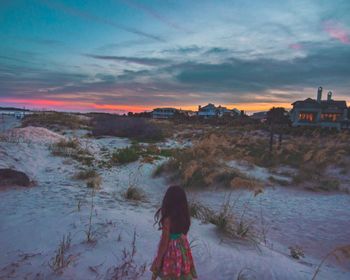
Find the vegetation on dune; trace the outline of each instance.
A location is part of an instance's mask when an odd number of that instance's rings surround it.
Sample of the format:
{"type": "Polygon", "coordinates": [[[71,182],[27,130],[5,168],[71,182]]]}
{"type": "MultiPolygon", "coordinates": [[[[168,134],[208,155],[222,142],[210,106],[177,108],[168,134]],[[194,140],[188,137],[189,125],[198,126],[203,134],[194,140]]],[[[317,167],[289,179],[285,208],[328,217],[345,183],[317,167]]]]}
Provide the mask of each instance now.
{"type": "Polygon", "coordinates": [[[74,175],[74,179],[83,180],[85,180],[99,176],[96,170],[92,168],[90,168],[88,169],[82,170],[78,172],[74,175]]]}
{"type": "Polygon", "coordinates": [[[154,176],[157,176],[163,173],[169,173],[171,180],[178,180],[185,187],[207,187],[215,184],[234,188],[245,187],[250,189],[254,189],[261,186],[256,180],[250,179],[238,171],[227,166],[225,161],[230,150],[230,145],[226,137],[222,136],[216,136],[215,134],[211,134],[194,145],[190,148],[179,150],[173,154],[169,161],[158,167],[154,172],[154,176]]]}
{"type": "Polygon", "coordinates": [[[162,157],[170,157],[175,153],[176,149],[159,149],[156,145],[152,144],[148,145],[141,145],[137,143],[131,144],[131,146],[115,150],[111,156],[111,162],[114,164],[125,164],[129,163],[134,162],[141,158],[142,162],[148,163],[152,163],[154,160],[158,160],[162,157]]]}
{"type": "Polygon", "coordinates": [[[59,142],[55,143],[50,146],[51,153],[55,156],[69,157],[85,165],[90,166],[93,164],[94,158],[92,154],[86,149],[82,147],[79,141],[79,140],[74,138],[74,139],[65,140],[65,139],[59,141],[59,142]]]}
{"type": "Polygon", "coordinates": [[[91,195],[90,213],[89,215],[88,226],[86,230],[84,231],[86,238],[86,242],[89,243],[94,243],[96,242],[95,235],[93,228],[92,220],[95,207],[94,201],[95,193],[95,188],[92,188],[91,195]]]}
{"type": "MultiPolygon", "coordinates": [[[[274,134],[284,134],[283,138],[277,135],[271,138],[269,126],[258,130],[251,130],[251,128],[241,128],[238,132],[237,128],[221,128],[200,126],[200,138],[193,138],[193,131],[196,131],[196,127],[183,127],[185,133],[177,132],[180,138],[186,140],[183,136],[192,141],[193,147],[178,150],[170,155],[169,161],[158,166],[154,172],[154,176],[166,174],[170,180],[176,181],[187,187],[202,187],[214,185],[220,185],[235,188],[239,187],[254,189],[261,187],[258,181],[248,178],[236,170],[227,167],[226,163],[230,160],[236,160],[271,169],[286,167],[294,169],[292,181],[293,185],[302,185],[308,189],[326,191],[337,191],[343,187],[338,177],[327,172],[333,168],[338,168],[343,176],[347,174],[346,170],[350,164],[350,134],[346,132],[333,132],[327,133],[323,130],[317,129],[302,129],[289,127],[283,123],[279,126],[275,125],[274,134]],[[271,141],[274,148],[271,150],[271,141]]],[[[282,185],[289,185],[289,181],[283,181],[282,185]]],[[[281,183],[275,181],[271,183],[281,183]]]]}
{"type": "Polygon", "coordinates": [[[229,194],[224,200],[219,210],[215,211],[212,209],[196,201],[190,200],[189,205],[189,209],[191,216],[200,220],[205,223],[209,223],[215,225],[219,232],[230,238],[237,238],[247,240],[256,243],[258,238],[258,234],[256,230],[252,227],[252,222],[247,220],[244,215],[244,209],[240,216],[234,214],[233,209],[235,205],[231,200],[231,196],[229,194]]]}
{"type": "Polygon", "coordinates": [[[296,246],[291,246],[288,248],[290,251],[290,256],[296,259],[304,258],[305,257],[303,249],[299,246],[295,245],[296,246]]]}
{"type": "Polygon", "coordinates": [[[108,114],[99,114],[94,116],[92,122],[92,135],[96,137],[103,136],[109,136],[124,137],[128,138],[142,142],[156,142],[164,140],[165,136],[163,131],[160,126],[150,120],[142,118],[131,118],[108,114]]]}
{"type": "Polygon", "coordinates": [[[102,181],[101,177],[95,169],[91,168],[88,169],[79,171],[73,177],[73,178],[78,180],[82,180],[86,181],[86,185],[88,188],[99,189],[102,183],[102,181]]]}
{"type": "Polygon", "coordinates": [[[81,129],[79,128],[85,129],[89,127],[89,118],[83,115],[74,114],[70,113],[58,112],[37,112],[39,113],[30,114],[26,115],[22,121],[22,126],[24,127],[29,126],[33,126],[44,127],[55,130],[56,129],[60,129],[64,128],[67,129],[81,129]]]}
{"type": "Polygon", "coordinates": [[[348,245],[345,245],[337,247],[324,256],[319,264],[316,269],[314,274],[313,275],[312,280],[315,280],[321,269],[329,258],[333,257],[334,258],[339,262],[344,261],[350,261],[350,244],[346,244],[348,245]]]}
{"type": "Polygon", "coordinates": [[[54,256],[52,258],[49,263],[50,268],[55,272],[57,272],[63,269],[71,264],[74,258],[73,255],[68,255],[67,253],[70,248],[71,244],[71,236],[69,233],[66,237],[65,234],[59,244],[54,256]]]}
{"type": "Polygon", "coordinates": [[[102,185],[102,180],[100,176],[101,175],[97,175],[94,177],[90,178],[86,180],[86,186],[89,188],[96,189],[100,189],[101,183],[102,185]]]}
{"type": "Polygon", "coordinates": [[[312,136],[307,135],[295,136],[288,135],[283,141],[284,145],[279,145],[277,149],[270,151],[268,137],[263,137],[260,135],[255,135],[251,132],[247,132],[240,135],[235,135],[229,138],[231,149],[228,153],[232,158],[252,163],[256,165],[269,168],[283,166],[289,166],[295,168],[297,172],[293,179],[293,184],[300,184],[309,181],[316,189],[325,190],[335,190],[339,189],[340,182],[335,178],[325,175],[327,168],[334,166],[340,167],[345,166],[349,166],[350,149],[348,144],[350,139],[349,133],[340,133],[328,135],[324,135],[316,130],[312,136]]]}
{"type": "Polygon", "coordinates": [[[129,249],[124,248],[122,251],[122,255],[121,262],[116,266],[109,269],[107,275],[108,273],[107,279],[115,280],[128,279],[139,279],[145,274],[147,265],[145,262],[141,265],[138,264],[135,259],[137,251],[136,248],[136,233],[134,230],[133,238],[131,242],[131,245],[129,249]]]}
{"type": "Polygon", "coordinates": [[[139,158],[139,149],[135,146],[131,146],[125,148],[119,149],[114,152],[113,153],[111,159],[113,163],[118,164],[125,164],[133,162],[138,160],[139,158]]]}
{"type": "Polygon", "coordinates": [[[145,192],[141,189],[135,186],[132,186],[132,185],[128,187],[126,191],[122,194],[125,199],[135,201],[144,201],[146,200],[146,196],[145,192]]]}

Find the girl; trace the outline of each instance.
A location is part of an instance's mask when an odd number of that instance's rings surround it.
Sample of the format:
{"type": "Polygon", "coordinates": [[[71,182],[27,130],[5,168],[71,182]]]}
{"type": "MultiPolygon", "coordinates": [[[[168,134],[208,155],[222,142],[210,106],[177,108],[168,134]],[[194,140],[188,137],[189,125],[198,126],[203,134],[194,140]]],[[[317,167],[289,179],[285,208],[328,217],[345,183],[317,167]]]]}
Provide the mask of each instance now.
{"type": "Polygon", "coordinates": [[[160,241],[157,255],[152,265],[151,270],[153,274],[152,280],[156,280],[159,276],[162,280],[191,280],[197,278],[190,247],[186,236],[190,227],[190,217],[186,195],[183,189],[178,186],[171,186],[168,189],[163,199],[162,205],[155,215],[155,224],[157,224],[158,222],[159,230],[162,229],[161,241],[160,241]]]}

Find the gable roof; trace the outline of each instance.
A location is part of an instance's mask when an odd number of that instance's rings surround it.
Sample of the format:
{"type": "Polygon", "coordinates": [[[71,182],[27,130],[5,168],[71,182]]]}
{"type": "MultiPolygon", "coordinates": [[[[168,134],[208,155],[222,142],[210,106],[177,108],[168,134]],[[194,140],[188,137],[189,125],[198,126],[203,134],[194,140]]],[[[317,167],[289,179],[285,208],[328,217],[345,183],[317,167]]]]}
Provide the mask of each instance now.
{"type": "Polygon", "coordinates": [[[347,109],[347,106],[346,101],[338,101],[334,100],[330,100],[328,101],[321,101],[321,106],[322,108],[333,107],[337,107],[337,108],[342,110],[347,109]]]}
{"type": "Polygon", "coordinates": [[[176,111],[179,109],[168,107],[164,107],[162,108],[154,108],[153,111],[159,111],[163,110],[170,111],[176,111]]]}
{"type": "Polygon", "coordinates": [[[207,105],[200,108],[203,109],[216,109],[216,106],[214,104],[210,103],[207,105]]]}
{"type": "Polygon", "coordinates": [[[318,102],[314,99],[308,98],[302,101],[296,101],[293,103],[291,104],[296,108],[319,108],[323,109],[332,108],[330,107],[335,108],[339,110],[343,110],[348,108],[347,107],[346,101],[327,100],[323,100],[320,102],[318,102]]]}

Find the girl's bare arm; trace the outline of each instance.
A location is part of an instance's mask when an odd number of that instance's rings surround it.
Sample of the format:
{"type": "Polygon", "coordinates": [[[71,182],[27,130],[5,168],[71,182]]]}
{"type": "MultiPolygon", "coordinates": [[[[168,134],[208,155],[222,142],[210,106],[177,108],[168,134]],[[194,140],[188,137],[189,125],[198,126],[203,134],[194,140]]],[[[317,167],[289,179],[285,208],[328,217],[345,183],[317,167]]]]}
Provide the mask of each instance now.
{"type": "Polygon", "coordinates": [[[161,241],[160,242],[158,250],[157,259],[157,267],[160,268],[164,256],[167,250],[170,238],[170,222],[167,218],[164,222],[162,229],[161,241]]]}

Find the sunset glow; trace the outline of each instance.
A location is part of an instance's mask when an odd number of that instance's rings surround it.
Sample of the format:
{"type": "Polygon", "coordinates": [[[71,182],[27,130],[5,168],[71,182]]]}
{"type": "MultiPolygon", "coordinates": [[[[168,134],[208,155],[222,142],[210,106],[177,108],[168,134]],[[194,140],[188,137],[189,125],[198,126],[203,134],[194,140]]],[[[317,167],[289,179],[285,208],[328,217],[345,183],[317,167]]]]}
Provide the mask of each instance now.
{"type": "Polygon", "coordinates": [[[106,111],[111,112],[115,111],[122,112],[141,112],[153,109],[151,107],[137,106],[114,105],[112,104],[98,104],[83,102],[60,101],[56,100],[46,100],[42,99],[38,100],[32,99],[11,99],[5,98],[0,100],[0,102],[6,105],[11,106],[16,106],[29,108],[41,110],[52,109],[64,110],[83,111],[106,111]]]}

